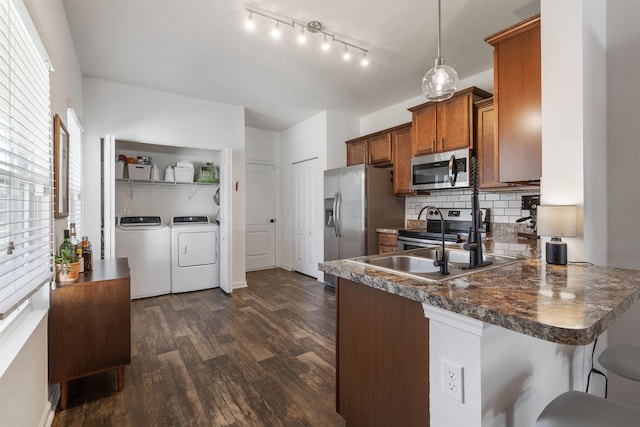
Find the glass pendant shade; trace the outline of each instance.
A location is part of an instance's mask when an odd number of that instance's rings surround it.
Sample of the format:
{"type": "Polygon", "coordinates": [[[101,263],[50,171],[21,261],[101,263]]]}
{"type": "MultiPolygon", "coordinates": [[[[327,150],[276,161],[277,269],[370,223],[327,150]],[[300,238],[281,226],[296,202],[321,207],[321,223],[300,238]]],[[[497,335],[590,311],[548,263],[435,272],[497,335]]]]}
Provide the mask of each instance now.
{"type": "Polygon", "coordinates": [[[441,55],[441,0],[438,0],[438,22],[437,45],[437,57],[433,68],[429,69],[422,79],[422,90],[424,95],[431,101],[441,101],[446,100],[452,97],[457,87],[459,80],[457,73],[453,67],[444,64],[444,61],[441,55]]]}
{"type": "Polygon", "coordinates": [[[424,94],[429,100],[436,101],[442,101],[452,97],[457,87],[459,81],[457,73],[453,68],[445,64],[442,58],[437,58],[435,61],[435,65],[424,75],[422,82],[422,90],[424,94]]]}

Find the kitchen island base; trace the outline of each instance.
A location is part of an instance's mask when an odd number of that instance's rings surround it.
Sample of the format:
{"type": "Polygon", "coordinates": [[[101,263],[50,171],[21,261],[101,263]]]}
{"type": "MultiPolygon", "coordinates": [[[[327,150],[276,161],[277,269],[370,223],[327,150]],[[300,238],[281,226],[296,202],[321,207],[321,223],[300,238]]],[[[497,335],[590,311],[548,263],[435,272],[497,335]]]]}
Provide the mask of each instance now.
{"type": "Polygon", "coordinates": [[[336,355],[337,411],[347,422],[347,426],[429,426],[429,324],[420,303],[340,278],[336,291],[337,299],[337,344],[336,355]]]}

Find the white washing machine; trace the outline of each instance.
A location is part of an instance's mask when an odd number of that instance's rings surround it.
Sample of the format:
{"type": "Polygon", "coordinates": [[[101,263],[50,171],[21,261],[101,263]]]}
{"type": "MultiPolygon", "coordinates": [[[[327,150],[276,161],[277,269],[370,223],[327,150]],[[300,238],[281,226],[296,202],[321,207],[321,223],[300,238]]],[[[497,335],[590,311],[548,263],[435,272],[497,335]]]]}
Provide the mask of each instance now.
{"type": "Polygon", "coordinates": [[[220,279],[219,249],[219,224],[210,222],[208,216],[175,216],[171,222],[171,293],[186,292],[219,287],[220,279]]]}
{"type": "Polygon", "coordinates": [[[170,248],[171,240],[170,229],[162,220],[160,216],[128,216],[120,218],[116,231],[115,253],[118,258],[125,257],[129,259],[131,288],[131,298],[135,299],[167,294],[171,292],[171,259],[170,248]]]}

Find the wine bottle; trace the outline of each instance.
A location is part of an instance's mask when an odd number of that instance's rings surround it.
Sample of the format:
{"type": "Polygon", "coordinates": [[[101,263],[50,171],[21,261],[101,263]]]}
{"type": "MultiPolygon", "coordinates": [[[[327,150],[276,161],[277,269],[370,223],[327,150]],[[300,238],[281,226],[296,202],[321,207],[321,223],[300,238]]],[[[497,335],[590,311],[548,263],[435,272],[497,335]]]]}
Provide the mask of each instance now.
{"type": "Polygon", "coordinates": [[[66,259],[73,259],[75,256],[74,246],[71,242],[70,237],[70,230],[66,229],[64,231],[64,239],[62,243],[59,248],[59,255],[66,259]]]}

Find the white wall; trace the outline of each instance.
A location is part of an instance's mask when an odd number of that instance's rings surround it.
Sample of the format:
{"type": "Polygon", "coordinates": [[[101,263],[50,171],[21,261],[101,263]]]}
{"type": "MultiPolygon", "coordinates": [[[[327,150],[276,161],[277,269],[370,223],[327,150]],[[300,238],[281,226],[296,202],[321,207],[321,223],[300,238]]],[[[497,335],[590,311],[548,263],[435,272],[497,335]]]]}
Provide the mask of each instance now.
{"type": "Polygon", "coordinates": [[[602,175],[603,162],[606,157],[606,133],[607,123],[606,104],[601,100],[606,98],[606,89],[602,83],[606,81],[605,28],[604,0],[593,0],[585,2],[543,0],[541,4],[542,72],[542,165],[541,204],[570,204],[579,206],[578,238],[567,238],[569,261],[587,261],[602,265],[606,265],[606,229],[602,224],[606,224],[606,184],[596,178],[602,175]]]}
{"type": "MultiPolygon", "coordinates": [[[[281,191],[281,231],[282,241],[280,258],[282,267],[292,270],[293,262],[293,207],[291,202],[293,198],[292,175],[292,163],[310,159],[317,158],[322,168],[326,168],[327,160],[327,112],[323,112],[289,128],[281,133],[281,169],[279,186],[281,191]]],[[[314,252],[318,258],[318,262],[322,261],[324,251],[322,223],[323,219],[318,215],[315,227],[317,237],[314,252]]],[[[322,190],[315,197],[313,212],[322,212],[323,197],[322,190]]],[[[322,183],[323,177],[318,177],[322,183]]]]}
{"type": "Polygon", "coordinates": [[[346,166],[346,148],[345,141],[355,138],[359,136],[359,123],[358,118],[329,111],[327,111],[327,158],[326,169],[329,170],[346,166]]]}
{"type": "MultiPolygon", "coordinates": [[[[637,52],[640,45],[640,28],[637,24],[640,20],[640,2],[630,1],[608,1],[606,13],[607,21],[607,91],[608,95],[607,108],[608,125],[607,130],[607,170],[608,198],[606,202],[608,209],[607,241],[609,266],[640,269],[640,244],[637,239],[640,234],[640,199],[638,195],[638,160],[640,156],[640,127],[638,116],[640,109],[640,99],[637,95],[640,91],[640,57],[637,52]]],[[[640,335],[637,330],[640,323],[640,304],[636,303],[609,331],[609,344],[622,343],[630,343],[640,346],[640,335]]],[[[610,398],[640,407],[640,385],[636,382],[610,375],[610,398]]]]}
{"type": "Polygon", "coordinates": [[[246,163],[254,163],[274,165],[279,165],[280,147],[280,133],[256,128],[245,127],[245,137],[246,163]]]}
{"type": "Polygon", "coordinates": [[[245,191],[244,187],[245,141],[244,112],[243,107],[218,103],[91,78],[85,78],[83,87],[85,125],[84,144],[86,232],[91,241],[100,242],[100,197],[101,191],[100,174],[96,172],[100,161],[100,138],[107,134],[113,134],[119,139],[163,145],[217,150],[227,147],[232,148],[232,202],[231,211],[233,218],[231,234],[232,243],[232,262],[231,281],[234,287],[245,286],[245,191]]]}

